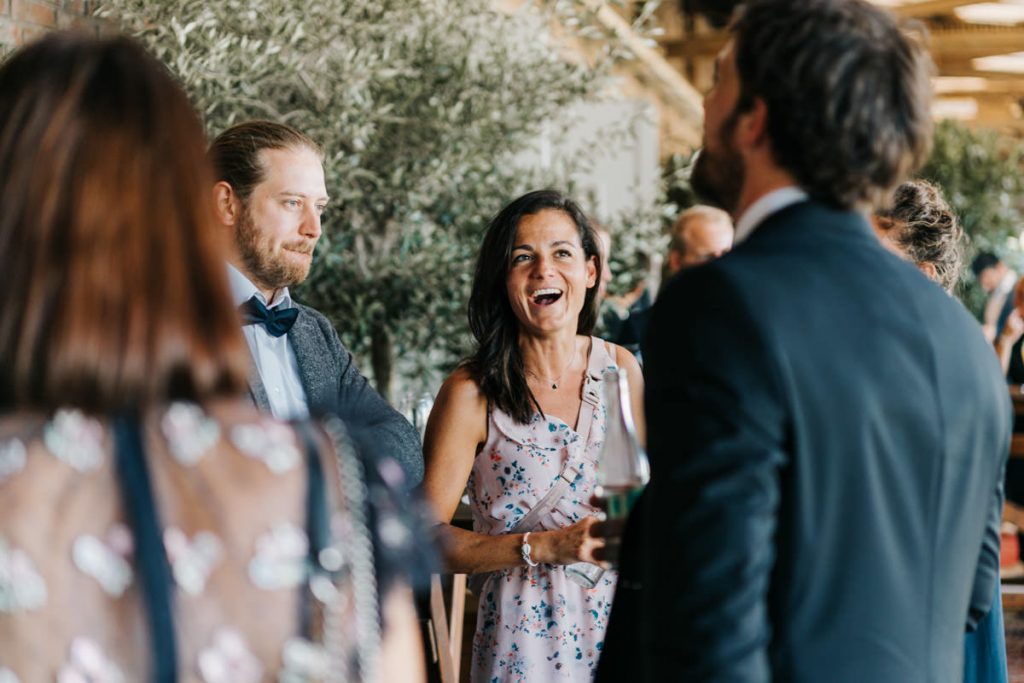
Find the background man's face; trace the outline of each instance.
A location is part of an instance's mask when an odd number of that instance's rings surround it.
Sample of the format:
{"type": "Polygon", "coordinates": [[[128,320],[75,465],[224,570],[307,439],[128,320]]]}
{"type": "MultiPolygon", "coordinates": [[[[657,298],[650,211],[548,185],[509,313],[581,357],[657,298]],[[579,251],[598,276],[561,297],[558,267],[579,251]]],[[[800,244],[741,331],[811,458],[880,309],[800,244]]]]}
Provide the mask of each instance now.
{"type": "Polygon", "coordinates": [[[299,284],[308,276],[314,248],[321,234],[320,216],[328,200],[321,158],[312,150],[302,147],[294,148],[261,150],[260,159],[265,170],[264,180],[254,188],[249,198],[243,204],[241,216],[236,229],[236,242],[240,257],[250,279],[261,288],[274,290],[299,284]]]}
{"type": "Polygon", "coordinates": [[[718,221],[711,221],[696,216],[688,222],[683,236],[686,249],[682,259],[682,268],[700,264],[721,256],[731,249],[733,238],[733,230],[731,225],[718,221]]]}
{"type": "Polygon", "coordinates": [[[745,165],[733,141],[733,135],[737,118],[736,106],[739,99],[740,84],[736,68],[734,45],[731,40],[716,58],[716,70],[715,83],[704,99],[704,138],[703,147],[697,159],[691,180],[694,190],[710,204],[720,207],[731,214],[735,214],[745,175],[745,165]]]}
{"type": "Polygon", "coordinates": [[[992,292],[997,288],[1004,274],[1002,269],[998,265],[984,269],[978,277],[978,281],[982,288],[986,292],[992,292]]]}

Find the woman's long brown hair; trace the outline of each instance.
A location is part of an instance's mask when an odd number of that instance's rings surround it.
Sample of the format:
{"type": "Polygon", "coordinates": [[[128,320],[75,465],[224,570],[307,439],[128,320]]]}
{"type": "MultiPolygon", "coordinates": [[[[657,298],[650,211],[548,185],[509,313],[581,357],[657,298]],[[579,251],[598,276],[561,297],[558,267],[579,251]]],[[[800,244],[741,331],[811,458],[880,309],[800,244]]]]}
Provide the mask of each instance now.
{"type": "Polygon", "coordinates": [[[249,363],[225,277],[225,232],[215,221],[203,128],[184,93],[163,66],[129,38],[100,39],[57,33],[19,51],[0,68],[0,194],[4,199],[0,230],[0,409],[51,409],[69,404],[96,413],[136,408],[151,402],[180,399],[200,401],[244,391],[249,363]]]}

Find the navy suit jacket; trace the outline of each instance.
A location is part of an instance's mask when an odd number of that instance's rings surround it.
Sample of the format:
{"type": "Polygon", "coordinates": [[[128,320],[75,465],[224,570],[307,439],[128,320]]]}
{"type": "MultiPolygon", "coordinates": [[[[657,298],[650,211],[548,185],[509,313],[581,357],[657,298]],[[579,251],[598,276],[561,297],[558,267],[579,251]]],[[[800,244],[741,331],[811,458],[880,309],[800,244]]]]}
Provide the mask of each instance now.
{"type": "MultiPolygon", "coordinates": [[[[362,449],[371,449],[378,455],[392,457],[404,467],[410,487],[422,481],[424,469],[422,450],[418,433],[408,421],[388,404],[360,373],[351,355],[341,343],[335,330],[326,317],[311,308],[296,303],[299,314],[287,337],[296,357],[301,381],[311,414],[328,412],[340,415],[362,449]]],[[[269,412],[270,406],[264,385],[254,367],[250,380],[250,392],[255,405],[269,412]]]]}
{"type": "Polygon", "coordinates": [[[961,680],[964,634],[989,608],[998,578],[998,544],[1003,472],[1011,430],[1011,406],[995,356],[974,319],[938,286],[882,247],[863,216],[807,200],[771,215],[749,238],[723,259],[680,273],[658,298],[644,349],[651,483],[631,517],[624,542],[622,572],[597,681],[908,683],[961,680]]]}

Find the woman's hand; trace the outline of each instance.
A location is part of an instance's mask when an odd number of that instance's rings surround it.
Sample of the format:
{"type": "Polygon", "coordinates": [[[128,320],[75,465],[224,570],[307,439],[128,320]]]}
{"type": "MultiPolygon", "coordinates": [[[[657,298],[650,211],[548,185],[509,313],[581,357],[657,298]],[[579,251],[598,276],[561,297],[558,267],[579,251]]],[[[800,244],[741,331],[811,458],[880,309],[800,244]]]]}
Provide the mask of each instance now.
{"type": "Polygon", "coordinates": [[[531,534],[529,541],[533,548],[532,559],[538,562],[565,565],[583,561],[600,564],[594,553],[605,545],[604,539],[591,534],[590,528],[600,520],[595,516],[588,516],[569,526],[557,530],[531,534]]]}
{"type": "Polygon", "coordinates": [[[1013,347],[1024,333],[1024,316],[1022,316],[1019,308],[1015,308],[1010,313],[1004,323],[1003,329],[994,341],[995,350],[1000,362],[1004,375],[1008,371],[1010,363],[1010,354],[1013,347]]]}
{"type": "Polygon", "coordinates": [[[1016,343],[1024,332],[1024,317],[1022,317],[1020,310],[1015,308],[1010,313],[1007,317],[1002,331],[1000,335],[1002,341],[1011,346],[1016,343]]]}

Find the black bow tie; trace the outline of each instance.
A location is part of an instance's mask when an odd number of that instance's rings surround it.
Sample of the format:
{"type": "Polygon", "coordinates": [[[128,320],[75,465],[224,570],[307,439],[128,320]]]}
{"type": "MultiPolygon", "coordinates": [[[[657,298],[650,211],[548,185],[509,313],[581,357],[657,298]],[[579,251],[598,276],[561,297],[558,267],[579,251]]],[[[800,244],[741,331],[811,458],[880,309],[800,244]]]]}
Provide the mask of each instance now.
{"type": "Polygon", "coordinates": [[[299,311],[293,307],[268,309],[255,295],[240,306],[239,309],[244,325],[255,324],[263,324],[267,332],[274,337],[280,337],[289,331],[297,318],[299,311]]]}

